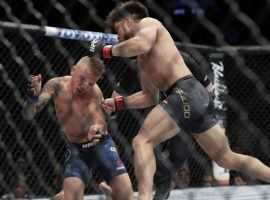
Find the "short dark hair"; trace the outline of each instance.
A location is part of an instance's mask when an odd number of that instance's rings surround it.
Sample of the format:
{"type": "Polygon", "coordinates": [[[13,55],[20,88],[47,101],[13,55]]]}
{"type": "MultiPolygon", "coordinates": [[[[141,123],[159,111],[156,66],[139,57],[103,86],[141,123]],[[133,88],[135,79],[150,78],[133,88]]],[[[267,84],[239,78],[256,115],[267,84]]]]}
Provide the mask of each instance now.
{"type": "Polygon", "coordinates": [[[101,76],[105,71],[105,67],[103,61],[101,59],[87,56],[85,56],[81,58],[78,62],[85,62],[89,67],[92,72],[98,76],[101,76]]]}
{"type": "Polygon", "coordinates": [[[92,71],[99,76],[100,76],[105,72],[105,68],[104,64],[102,60],[98,58],[92,58],[94,57],[90,58],[90,60],[92,67],[92,71]]]}
{"type": "Polygon", "coordinates": [[[126,17],[129,16],[136,20],[140,20],[144,18],[149,16],[147,8],[141,3],[137,1],[128,1],[115,8],[111,11],[107,17],[106,22],[108,25],[113,26],[115,22],[117,22],[126,17]]]}

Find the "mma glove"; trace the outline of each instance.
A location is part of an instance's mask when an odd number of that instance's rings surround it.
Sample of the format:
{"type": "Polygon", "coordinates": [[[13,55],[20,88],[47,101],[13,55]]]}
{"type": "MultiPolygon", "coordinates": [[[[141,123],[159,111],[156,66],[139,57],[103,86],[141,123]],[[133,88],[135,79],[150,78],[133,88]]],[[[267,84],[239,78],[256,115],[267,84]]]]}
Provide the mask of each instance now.
{"type": "Polygon", "coordinates": [[[103,58],[111,58],[113,57],[112,53],[112,49],[113,45],[107,45],[103,43],[103,42],[98,39],[94,39],[90,42],[89,51],[89,55],[90,57],[103,58]]]}
{"type": "Polygon", "coordinates": [[[94,147],[98,142],[106,140],[108,137],[109,139],[109,135],[108,133],[101,130],[99,128],[97,125],[92,125],[89,130],[87,135],[88,141],[92,143],[94,147]]]}
{"type": "MultiPolygon", "coordinates": [[[[34,75],[30,75],[27,80],[27,92],[26,90],[27,97],[27,101],[29,104],[33,104],[32,105],[37,103],[38,101],[38,96],[39,95],[35,94],[35,90],[33,86],[32,85],[32,81],[35,76],[34,75]]],[[[39,76],[38,78],[38,82],[39,82],[41,78],[39,76]]]]}
{"type": "Polygon", "coordinates": [[[115,107],[115,111],[113,111],[110,115],[111,119],[114,119],[116,117],[117,111],[120,111],[125,109],[126,108],[124,98],[123,96],[118,96],[114,98],[115,107]]]}
{"type": "Polygon", "coordinates": [[[126,106],[125,101],[123,96],[118,96],[114,98],[110,98],[103,100],[101,105],[104,112],[105,111],[112,119],[116,114],[117,112],[122,110],[126,109],[126,106]]]}
{"type": "Polygon", "coordinates": [[[126,108],[125,101],[123,96],[118,96],[114,98],[115,105],[116,111],[120,111],[125,109],[126,108]]]}

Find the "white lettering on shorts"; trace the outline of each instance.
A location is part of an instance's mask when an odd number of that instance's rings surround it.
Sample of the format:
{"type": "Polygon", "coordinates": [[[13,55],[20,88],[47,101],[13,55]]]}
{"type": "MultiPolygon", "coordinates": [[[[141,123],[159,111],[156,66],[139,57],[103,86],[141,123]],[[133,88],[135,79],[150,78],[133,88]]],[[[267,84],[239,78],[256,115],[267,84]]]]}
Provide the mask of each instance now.
{"type": "Polygon", "coordinates": [[[82,148],[87,148],[92,147],[92,143],[90,142],[88,143],[82,144],[82,148]]]}

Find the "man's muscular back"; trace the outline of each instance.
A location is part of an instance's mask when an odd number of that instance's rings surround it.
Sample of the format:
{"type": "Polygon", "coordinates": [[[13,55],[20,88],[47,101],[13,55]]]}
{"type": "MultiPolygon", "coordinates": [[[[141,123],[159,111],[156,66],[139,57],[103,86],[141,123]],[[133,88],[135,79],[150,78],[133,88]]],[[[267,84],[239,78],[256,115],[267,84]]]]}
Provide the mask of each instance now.
{"type": "Polygon", "coordinates": [[[156,30],[156,36],[155,41],[152,47],[148,52],[144,54],[138,55],[137,60],[141,71],[146,74],[152,84],[158,89],[164,91],[168,89],[174,82],[180,78],[191,74],[191,73],[185,64],[180,53],[175,45],[173,40],[169,33],[165,28],[158,20],[149,17],[142,19],[139,23],[139,30],[147,27],[151,29],[156,30]]]}
{"type": "Polygon", "coordinates": [[[103,98],[102,93],[98,85],[95,85],[92,90],[87,93],[83,95],[75,96],[75,98],[72,94],[70,84],[70,76],[66,76],[62,77],[54,78],[55,86],[55,94],[54,99],[56,114],[59,122],[61,126],[65,132],[68,138],[72,142],[81,143],[87,141],[87,134],[88,130],[91,125],[98,125],[102,131],[106,132],[106,125],[105,118],[100,106],[102,98],[103,98]]]}

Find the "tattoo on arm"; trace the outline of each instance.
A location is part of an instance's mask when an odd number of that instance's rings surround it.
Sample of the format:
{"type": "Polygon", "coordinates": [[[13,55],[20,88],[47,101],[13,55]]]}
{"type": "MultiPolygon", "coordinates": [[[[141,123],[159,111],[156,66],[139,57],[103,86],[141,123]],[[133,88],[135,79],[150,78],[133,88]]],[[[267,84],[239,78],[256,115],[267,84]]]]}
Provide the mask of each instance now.
{"type": "Polygon", "coordinates": [[[23,117],[26,119],[32,119],[36,114],[38,112],[43,109],[48,102],[57,94],[59,86],[58,85],[56,80],[55,79],[51,79],[45,84],[38,98],[38,102],[35,104],[28,104],[30,103],[26,102],[23,109],[23,117]]]}

